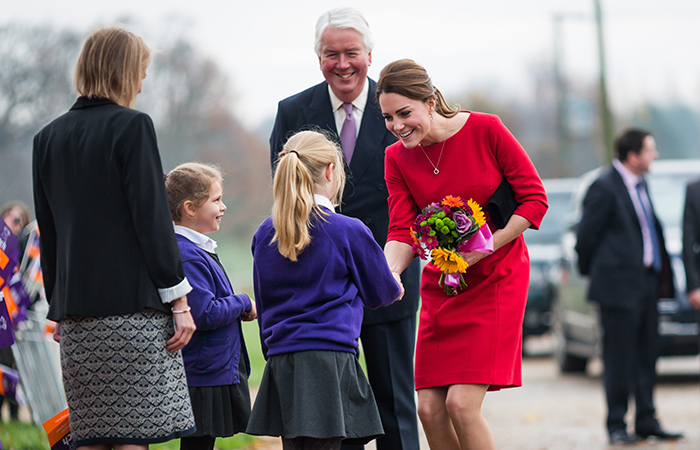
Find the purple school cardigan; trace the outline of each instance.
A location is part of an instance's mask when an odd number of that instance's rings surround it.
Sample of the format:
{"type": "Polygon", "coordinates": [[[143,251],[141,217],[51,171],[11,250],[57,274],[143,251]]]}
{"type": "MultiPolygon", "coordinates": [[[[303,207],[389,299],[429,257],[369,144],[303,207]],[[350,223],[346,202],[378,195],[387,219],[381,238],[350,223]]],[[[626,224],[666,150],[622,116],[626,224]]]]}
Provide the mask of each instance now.
{"type": "Polygon", "coordinates": [[[176,235],[182,258],[185,273],[193,289],[187,296],[188,301],[197,328],[190,341],[182,350],[188,386],[211,386],[237,384],[239,380],[238,366],[243,356],[246,372],[249,376],[250,368],[242,337],[239,318],[242,313],[250,311],[252,306],[250,298],[245,294],[234,294],[226,275],[213,257],[182,235],[176,235]]]}
{"type": "Polygon", "coordinates": [[[335,213],[314,219],[311,229],[311,243],[298,257],[296,263],[284,258],[277,249],[277,243],[271,243],[274,231],[270,217],[264,221],[255,234],[252,242],[254,286],[263,353],[266,358],[273,355],[308,350],[326,350],[356,352],[363,315],[363,305],[373,309],[391,304],[400,294],[400,288],[392,276],[381,248],[374,239],[370,231],[360,220],[335,213]]]}

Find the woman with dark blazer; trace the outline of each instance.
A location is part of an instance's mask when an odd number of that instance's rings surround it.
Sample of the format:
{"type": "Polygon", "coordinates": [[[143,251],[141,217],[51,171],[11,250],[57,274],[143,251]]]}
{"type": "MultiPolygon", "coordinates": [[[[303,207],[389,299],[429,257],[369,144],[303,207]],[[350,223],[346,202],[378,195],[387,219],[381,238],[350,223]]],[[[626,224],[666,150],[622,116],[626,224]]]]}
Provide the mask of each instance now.
{"type": "Polygon", "coordinates": [[[72,438],[78,449],[146,449],[149,444],[192,434],[195,429],[180,349],[185,346],[196,329],[185,296],[191,288],[185,276],[171,221],[152,119],[132,108],[150,63],[150,51],[141,38],[120,28],[98,29],[87,38],[76,66],[75,81],[79,97],[69,111],[49,124],[35,136],[33,150],[33,180],[36,215],[41,235],[41,262],[49,307],[48,318],[59,323],[54,338],[61,343],[62,374],[69,409],[72,438]]]}

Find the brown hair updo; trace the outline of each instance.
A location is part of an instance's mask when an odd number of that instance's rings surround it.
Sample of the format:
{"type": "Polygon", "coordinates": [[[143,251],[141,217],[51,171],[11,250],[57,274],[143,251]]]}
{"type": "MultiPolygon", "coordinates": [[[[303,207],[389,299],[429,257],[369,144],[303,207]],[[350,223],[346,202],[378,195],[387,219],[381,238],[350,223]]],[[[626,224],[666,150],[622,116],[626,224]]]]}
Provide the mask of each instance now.
{"type": "Polygon", "coordinates": [[[376,86],[376,96],[377,102],[382,94],[394,93],[411,99],[426,102],[431,98],[435,99],[436,103],[435,111],[442,116],[448,118],[456,116],[459,111],[459,106],[451,108],[441,93],[433,84],[427,72],[423,67],[412,60],[408,59],[402,59],[390,63],[383,68],[376,86]]]}

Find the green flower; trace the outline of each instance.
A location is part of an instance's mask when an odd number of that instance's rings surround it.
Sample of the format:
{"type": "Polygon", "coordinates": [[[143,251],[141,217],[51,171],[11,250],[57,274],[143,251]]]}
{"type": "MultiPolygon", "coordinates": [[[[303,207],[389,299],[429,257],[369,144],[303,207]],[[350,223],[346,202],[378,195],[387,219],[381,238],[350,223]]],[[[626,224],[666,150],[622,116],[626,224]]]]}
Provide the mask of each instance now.
{"type": "Polygon", "coordinates": [[[442,226],[444,227],[440,228],[440,232],[445,235],[446,235],[451,232],[448,226],[442,226]]]}

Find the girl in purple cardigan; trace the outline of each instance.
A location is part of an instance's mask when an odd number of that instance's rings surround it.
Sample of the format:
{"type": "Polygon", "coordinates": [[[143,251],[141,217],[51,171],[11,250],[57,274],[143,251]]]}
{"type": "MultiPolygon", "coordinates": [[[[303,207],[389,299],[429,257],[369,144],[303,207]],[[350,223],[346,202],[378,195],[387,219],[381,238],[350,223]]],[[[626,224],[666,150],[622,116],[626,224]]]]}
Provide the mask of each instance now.
{"type": "Polygon", "coordinates": [[[342,152],[320,132],[302,131],[291,137],[278,157],[273,189],[274,201],[272,216],[263,222],[253,238],[254,286],[263,352],[267,362],[247,431],[255,435],[282,436],[283,449],[339,449],[341,444],[362,445],[384,434],[372,391],[357,359],[358,342],[364,307],[376,308],[388,305],[404,295],[398,276],[390,272],[382,251],[369,230],[361,221],[335,213],[334,207],[342,196],[345,179],[342,152]]]}
{"type": "Polygon", "coordinates": [[[222,174],[216,166],[197,163],[184,163],[166,175],[166,186],[171,214],[186,276],[194,289],[188,294],[188,300],[197,329],[189,343],[182,350],[189,391],[197,429],[194,435],[181,439],[181,450],[213,450],[216,437],[227,437],[245,430],[249,418],[251,405],[247,379],[250,373],[250,366],[240,323],[242,319],[248,321],[256,319],[256,308],[246,294],[234,294],[230,281],[215,251],[217,243],[205,235],[218,230],[226,208],[222,200],[222,174]]]}

